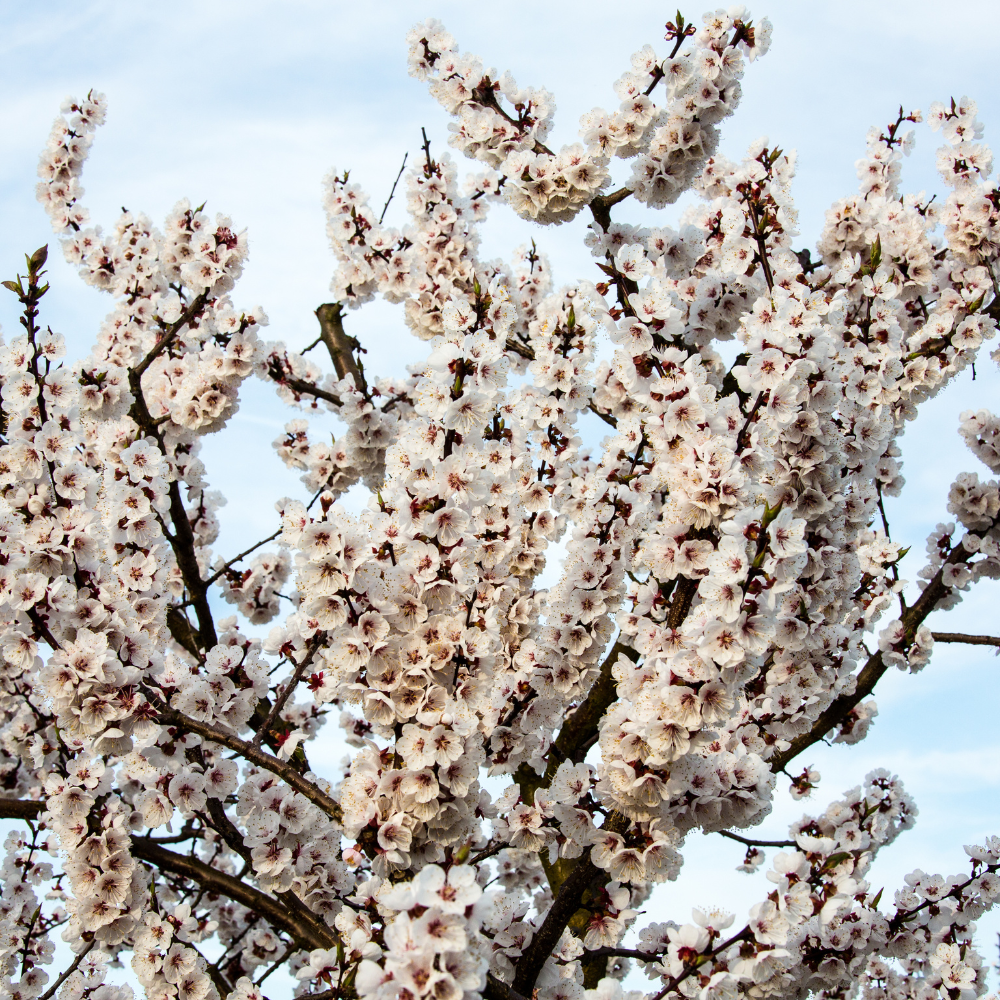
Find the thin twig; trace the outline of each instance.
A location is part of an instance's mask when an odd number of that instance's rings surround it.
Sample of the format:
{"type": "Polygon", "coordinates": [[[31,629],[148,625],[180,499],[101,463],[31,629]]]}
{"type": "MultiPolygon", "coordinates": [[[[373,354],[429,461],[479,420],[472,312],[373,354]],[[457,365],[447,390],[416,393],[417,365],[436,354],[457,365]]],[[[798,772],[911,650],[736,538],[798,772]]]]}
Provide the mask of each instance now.
{"type": "Polygon", "coordinates": [[[92,950],[96,943],[96,938],[90,941],[82,952],[79,953],[69,967],[63,972],[50,989],[39,998],[39,1000],[50,1000],[62,985],[79,966],[86,955],[92,950]]]}
{"type": "Polygon", "coordinates": [[[610,426],[617,428],[617,420],[612,414],[603,412],[599,409],[592,400],[588,405],[587,409],[598,417],[610,426]]]}
{"type": "Polygon", "coordinates": [[[280,535],[283,529],[278,529],[277,531],[255,544],[232,559],[210,577],[204,581],[206,587],[212,584],[218,579],[232,566],[254,551],[280,535]]]}
{"type": "Polygon", "coordinates": [[[662,1000],[669,993],[673,992],[682,981],[695,972],[705,958],[712,958],[732,945],[750,936],[750,929],[748,925],[739,932],[720,944],[709,952],[699,956],[693,964],[685,964],[682,972],[668,980],[662,989],[653,996],[652,1000],[662,1000]]]}
{"type": "Polygon", "coordinates": [[[755,847],[797,847],[796,842],[791,840],[753,840],[726,830],[715,831],[722,836],[748,846],[755,847]]]}
{"type": "Polygon", "coordinates": [[[432,159],[430,153],[430,141],[427,135],[424,127],[422,127],[421,132],[423,140],[422,149],[425,155],[425,164],[424,171],[427,178],[432,176],[436,168],[436,164],[432,159]]]}
{"type": "Polygon", "coordinates": [[[386,212],[393,197],[399,180],[403,174],[408,156],[408,151],[404,155],[401,167],[394,182],[388,198],[379,217],[379,224],[381,225],[384,219],[386,212]]]}
{"type": "Polygon", "coordinates": [[[27,611],[27,616],[39,633],[54,651],[61,649],[61,645],[55,638],[36,610],[32,608],[27,611]]]}
{"type": "Polygon", "coordinates": [[[474,866],[487,859],[494,856],[509,845],[502,841],[491,845],[471,858],[466,863],[470,866],[474,866]]]}
{"type": "Polygon", "coordinates": [[[276,961],[255,981],[254,985],[257,987],[282,965],[283,965],[296,948],[293,946],[287,949],[280,959],[276,961]]]}
{"type": "Polygon", "coordinates": [[[251,744],[254,748],[259,748],[262,740],[269,731],[271,726],[277,718],[307,668],[312,662],[314,650],[309,652],[297,666],[291,677],[284,687],[272,706],[265,720],[252,739],[251,744]]]}

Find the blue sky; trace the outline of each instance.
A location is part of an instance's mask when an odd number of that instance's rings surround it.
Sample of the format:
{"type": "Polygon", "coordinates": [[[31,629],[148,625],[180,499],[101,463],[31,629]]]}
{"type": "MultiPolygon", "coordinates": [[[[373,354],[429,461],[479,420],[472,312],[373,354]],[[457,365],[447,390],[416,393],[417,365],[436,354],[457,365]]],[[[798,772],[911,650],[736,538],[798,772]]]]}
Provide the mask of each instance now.
{"type": "MultiPolygon", "coordinates": [[[[547,86],[559,105],[554,142],[574,141],[578,116],[595,105],[614,106],[611,83],[627,66],[630,53],[648,42],[664,55],[663,26],[674,7],[642,0],[626,4],[511,0],[501,6],[450,2],[373,2],[355,5],[314,0],[125,3],[52,0],[45,4],[5,4],[0,53],[0,207],[0,277],[11,277],[25,253],[52,239],[45,216],[33,197],[37,157],[62,99],[94,87],[108,94],[111,109],[84,173],[85,199],[96,221],[111,226],[122,206],[149,213],[157,223],[181,196],[228,214],[249,231],[251,260],[233,298],[241,306],[263,305],[273,321],[267,335],[301,348],[315,336],[314,308],[326,299],[332,267],[320,204],[320,181],[331,167],[348,168],[378,204],[384,200],[406,149],[415,154],[423,125],[440,151],[447,136],[445,114],[406,72],[404,34],[415,20],[439,16],[465,48],[526,84],[547,86]]],[[[775,23],[771,53],[747,69],[741,110],[723,128],[722,151],[735,159],[760,134],[798,153],[797,196],[803,245],[813,245],[827,205],[855,189],[854,161],[863,154],[866,129],[890,121],[901,103],[908,109],[967,94],[977,99],[988,142],[1000,136],[1000,101],[994,72],[1000,5],[987,2],[781,2],[750,8],[775,23]]],[[[888,675],[876,691],[880,714],[867,741],[853,749],[817,746],[809,758],[824,776],[812,803],[792,803],[782,788],[761,835],[775,837],[808,806],[820,809],[878,765],[900,773],[921,809],[917,824],[877,862],[871,880],[891,892],[914,867],[949,875],[966,867],[961,845],[1000,831],[997,661],[987,649],[941,646],[920,676],[888,675]]],[[[914,546],[903,576],[915,580],[927,532],[945,516],[945,495],[957,471],[984,471],[955,434],[960,410],[994,404],[1000,377],[985,355],[974,383],[969,372],[930,404],[902,438],[907,495],[888,504],[894,536],[914,546]]],[[[207,441],[204,454],[212,484],[230,498],[218,551],[232,553],[273,530],[273,500],[302,490],[269,446],[291,416],[264,386],[250,385],[241,411],[223,434],[207,441]]],[[[656,919],[687,920],[691,904],[720,904],[741,912],[766,891],[758,878],[736,874],[740,848],[718,837],[691,836],[682,881],[657,893],[648,908],[656,919]]],[[[597,277],[582,240],[585,219],[555,230],[533,227],[496,208],[483,242],[485,255],[504,255],[532,237],[552,258],[557,281],[597,277]]],[[[43,319],[68,337],[72,354],[84,354],[110,302],[83,285],[55,253],[51,259],[52,290],[43,319]]],[[[368,348],[367,366],[379,373],[399,373],[421,353],[397,310],[377,304],[347,320],[368,348]]],[[[1000,588],[987,582],[931,625],[939,629],[992,632],[1000,588]]],[[[921,127],[916,151],[903,168],[907,190],[937,192],[933,134],[921,127]]],[[[984,950],[991,963],[1000,919],[987,916],[980,925],[984,950]]],[[[0,321],[8,335],[17,327],[11,300],[0,298],[0,321]]],[[[310,757],[335,764],[343,749],[332,744],[310,757]]],[[[653,217],[669,225],[678,213],[667,209],[653,217]]]]}

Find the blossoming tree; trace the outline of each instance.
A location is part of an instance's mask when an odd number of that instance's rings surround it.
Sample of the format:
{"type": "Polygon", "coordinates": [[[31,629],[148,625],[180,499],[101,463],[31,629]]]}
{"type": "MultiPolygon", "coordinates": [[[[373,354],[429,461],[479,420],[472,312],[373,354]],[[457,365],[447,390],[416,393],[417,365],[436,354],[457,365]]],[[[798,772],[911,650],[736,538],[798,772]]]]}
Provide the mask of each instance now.
{"type": "MultiPolygon", "coordinates": [[[[803,797],[817,778],[800,756],[820,739],[862,740],[876,711],[869,697],[887,669],[921,670],[937,639],[1000,644],[994,637],[931,633],[927,615],[953,606],[979,578],[1000,576],[998,482],[958,476],[909,605],[882,501],[902,488],[896,439],[921,404],[973,362],[999,317],[1000,199],[972,101],[931,107],[947,201],[935,205],[898,190],[916,111],[870,132],[858,192],[834,203],[814,257],[794,248],[793,155],[758,143],[739,164],[717,156],[718,125],[737,105],[745,63],[767,52],[770,26],[736,9],[667,24],[667,57],[643,46],[614,85],[619,107],[582,116],[581,142],[555,152],[547,146],[553,98],[488,69],[431,20],[410,32],[410,68],[452,116],[451,145],[482,167],[460,183],[454,162],[427,145],[405,181],[408,224],[390,229],[346,173],[329,176],[325,204],[336,263],[332,301],[317,308],[321,336],[302,353],[264,339],[265,316],[230,299],[248,248],[234,224],[181,201],[161,229],[128,212],[108,232],[89,225],[78,178],[106,104],[99,93],[66,103],[41,159],[38,193],[69,260],[114,302],[89,356],[72,362],[44,320],[44,248],[5,286],[20,302],[23,329],[3,347],[0,500],[0,815],[19,821],[6,840],[0,922],[3,991],[12,997],[117,1000],[131,989],[104,981],[119,960],[155,1000],[260,999],[275,969],[293,974],[299,996],[374,1000],[617,1000],[630,969],[648,976],[653,1000],[773,995],[957,1000],[984,992],[985,969],[971,942],[976,920],[1000,894],[1000,839],[969,848],[970,870],[946,878],[914,872],[888,902],[864,880],[875,854],[913,823],[914,807],[897,779],[881,770],[771,843],[749,831],[769,813],[779,771],[803,797]],[[273,446],[301,474],[312,500],[278,499],[272,535],[239,554],[214,552],[220,502],[198,453],[203,437],[223,430],[249,377],[263,378],[298,415],[273,446]],[[657,883],[677,878],[686,833],[718,832],[746,844],[745,870],[770,860],[770,891],[740,919],[720,911],[643,924],[637,913],[657,883]],[[499,201],[523,218],[553,225],[587,212],[595,273],[559,289],[534,245],[507,262],[480,259],[478,227],[499,201]],[[378,378],[363,365],[363,325],[352,313],[377,295],[402,305],[407,326],[429,349],[405,380],[378,378]],[[615,223],[612,211],[625,198],[656,209],[695,193],[676,229],[615,223]],[[307,755],[332,718],[356,752],[344,774],[316,772],[307,755]],[[549,549],[562,539],[566,558],[551,590],[535,586],[549,549]],[[360,482],[370,498],[360,518],[337,499],[360,482]],[[580,424],[606,423],[600,447],[585,447],[580,424]],[[631,171],[619,187],[610,182],[616,157],[631,171]]],[[[963,413],[960,433],[981,463],[1000,473],[1000,419],[984,411],[963,413]]]]}

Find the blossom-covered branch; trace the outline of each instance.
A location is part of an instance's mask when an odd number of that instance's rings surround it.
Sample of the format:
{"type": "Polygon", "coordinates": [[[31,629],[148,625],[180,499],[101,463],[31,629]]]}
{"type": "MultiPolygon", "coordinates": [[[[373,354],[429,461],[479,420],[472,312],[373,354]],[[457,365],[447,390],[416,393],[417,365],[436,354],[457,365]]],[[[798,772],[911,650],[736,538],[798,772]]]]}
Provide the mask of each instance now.
{"type": "MultiPolygon", "coordinates": [[[[769,49],[771,25],[735,8],[666,24],[667,55],[644,44],[614,84],[615,107],[582,115],[579,143],[553,149],[553,95],[486,66],[433,20],[409,32],[409,68],[452,117],[450,145],[478,164],[468,176],[427,140],[378,213],[346,170],[326,179],[324,206],[335,266],[330,299],[315,309],[321,335],[302,352],[264,338],[266,313],[233,304],[249,241],[230,219],[180,201],[162,227],[127,211],[106,230],[90,223],[79,179],[107,102],[96,92],[66,103],[40,160],[38,193],[68,261],[112,303],[87,357],[68,360],[63,337],[44,325],[46,247],[4,286],[19,304],[22,330],[0,349],[0,816],[10,821],[0,918],[0,976],[12,997],[126,1000],[129,988],[112,982],[124,960],[154,1000],[262,1000],[265,980],[284,973],[312,1000],[621,1000],[632,963],[651,980],[649,1000],[769,995],[961,1000],[985,991],[974,923],[1000,896],[1000,841],[970,847],[968,875],[908,875],[887,915],[865,879],[875,854],[912,825],[917,811],[896,777],[880,770],[778,839],[754,836],[786,774],[796,800],[816,792],[818,771],[787,766],[819,740],[858,743],[877,714],[871,696],[887,669],[922,670],[936,641],[998,646],[1000,639],[930,629],[976,581],[1000,577],[1000,485],[973,472],[957,476],[912,592],[901,575],[909,549],[889,533],[888,500],[904,489],[898,439],[922,404],[975,362],[1000,317],[1000,200],[973,101],[933,105],[927,119],[945,138],[936,158],[946,199],[903,193],[899,167],[924,116],[913,110],[869,132],[857,192],[833,203],[814,255],[795,246],[794,154],[761,139],[736,163],[718,155],[719,126],[738,104],[743,73],[769,49]],[[226,431],[248,377],[257,377],[295,412],[272,446],[303,479],[301,495],[275,498],[273,530],[229,559],[215,551],[223,502],[201,457],[205,436],[226,431]],[[678,877],[685,835],[699,829],[745,846],[742,872],[758,870],[774,848],[767,891],[746,917],[699,908],[689,922],[642,920],[655,885],[678,877]],[[481,257],[481,226],[504,203],[523,218],[556,225],[588,210],[593,271],[556,288],[548,258],[533,241],[504,260],[481,257]],[[358,312],[377,296],[394,305],[428,354],[403,377],[383,377],[362,359],[386,354],[358,312]],[[691,193],[673,228],[651,212],[691,193]],[[49,984],[57,933],[74,954],[49,984]],[[626,198],[649,216],[633,225],[613,217],[626,198]],[[325,751],[338,738],[353,751],[338,769],[325,751]],[[557,558],[551,588],[539,576],[557,558]]],[[[979,462],[1000,475],[1000,419],[984,409],[961,414],[959,432],[979,462]]]]}

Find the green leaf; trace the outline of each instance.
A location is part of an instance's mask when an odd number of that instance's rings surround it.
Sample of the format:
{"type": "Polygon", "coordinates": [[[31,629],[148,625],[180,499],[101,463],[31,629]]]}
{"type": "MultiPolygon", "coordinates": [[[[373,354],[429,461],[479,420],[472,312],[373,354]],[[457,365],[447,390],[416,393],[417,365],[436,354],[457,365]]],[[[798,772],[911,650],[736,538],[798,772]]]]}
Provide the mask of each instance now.
{"type": "Polygon", "coordinates": [[[17,282],[6,280],[2,282],[3,287],[4,287],[16,294],[21,294],[22,291],[19,282],[17,282]]]}
{"type": "Polygon", "coordinates": [[[844,861],[852,858],[854,856],[849,852],[838,852],[829,857],[823,867],[826,868],[832,868],[844,861]]]}
{"type": "Polygon", "coordinates": [[[776,518],[782,509],[783,503],[783,498],[772,508],[767,505],[766,500],[764,504],[765,509],[761,521],[762,529],[766,529],[776,518]]]}
{"type": "Polygon", "coordinates": [[[872,247],[871,251],[870,262],[873,272],[879,267],[882,257],[882,251],[880,239],[880,235],[876,235],[876,240],[872,247]]]}
{"type": "Polygon", "coordinates": [[[43,245],[32,254],[28,259],[29,270],[36,273],[46,263],[48,254],[48,249],[47,245],[43,245]]]}

